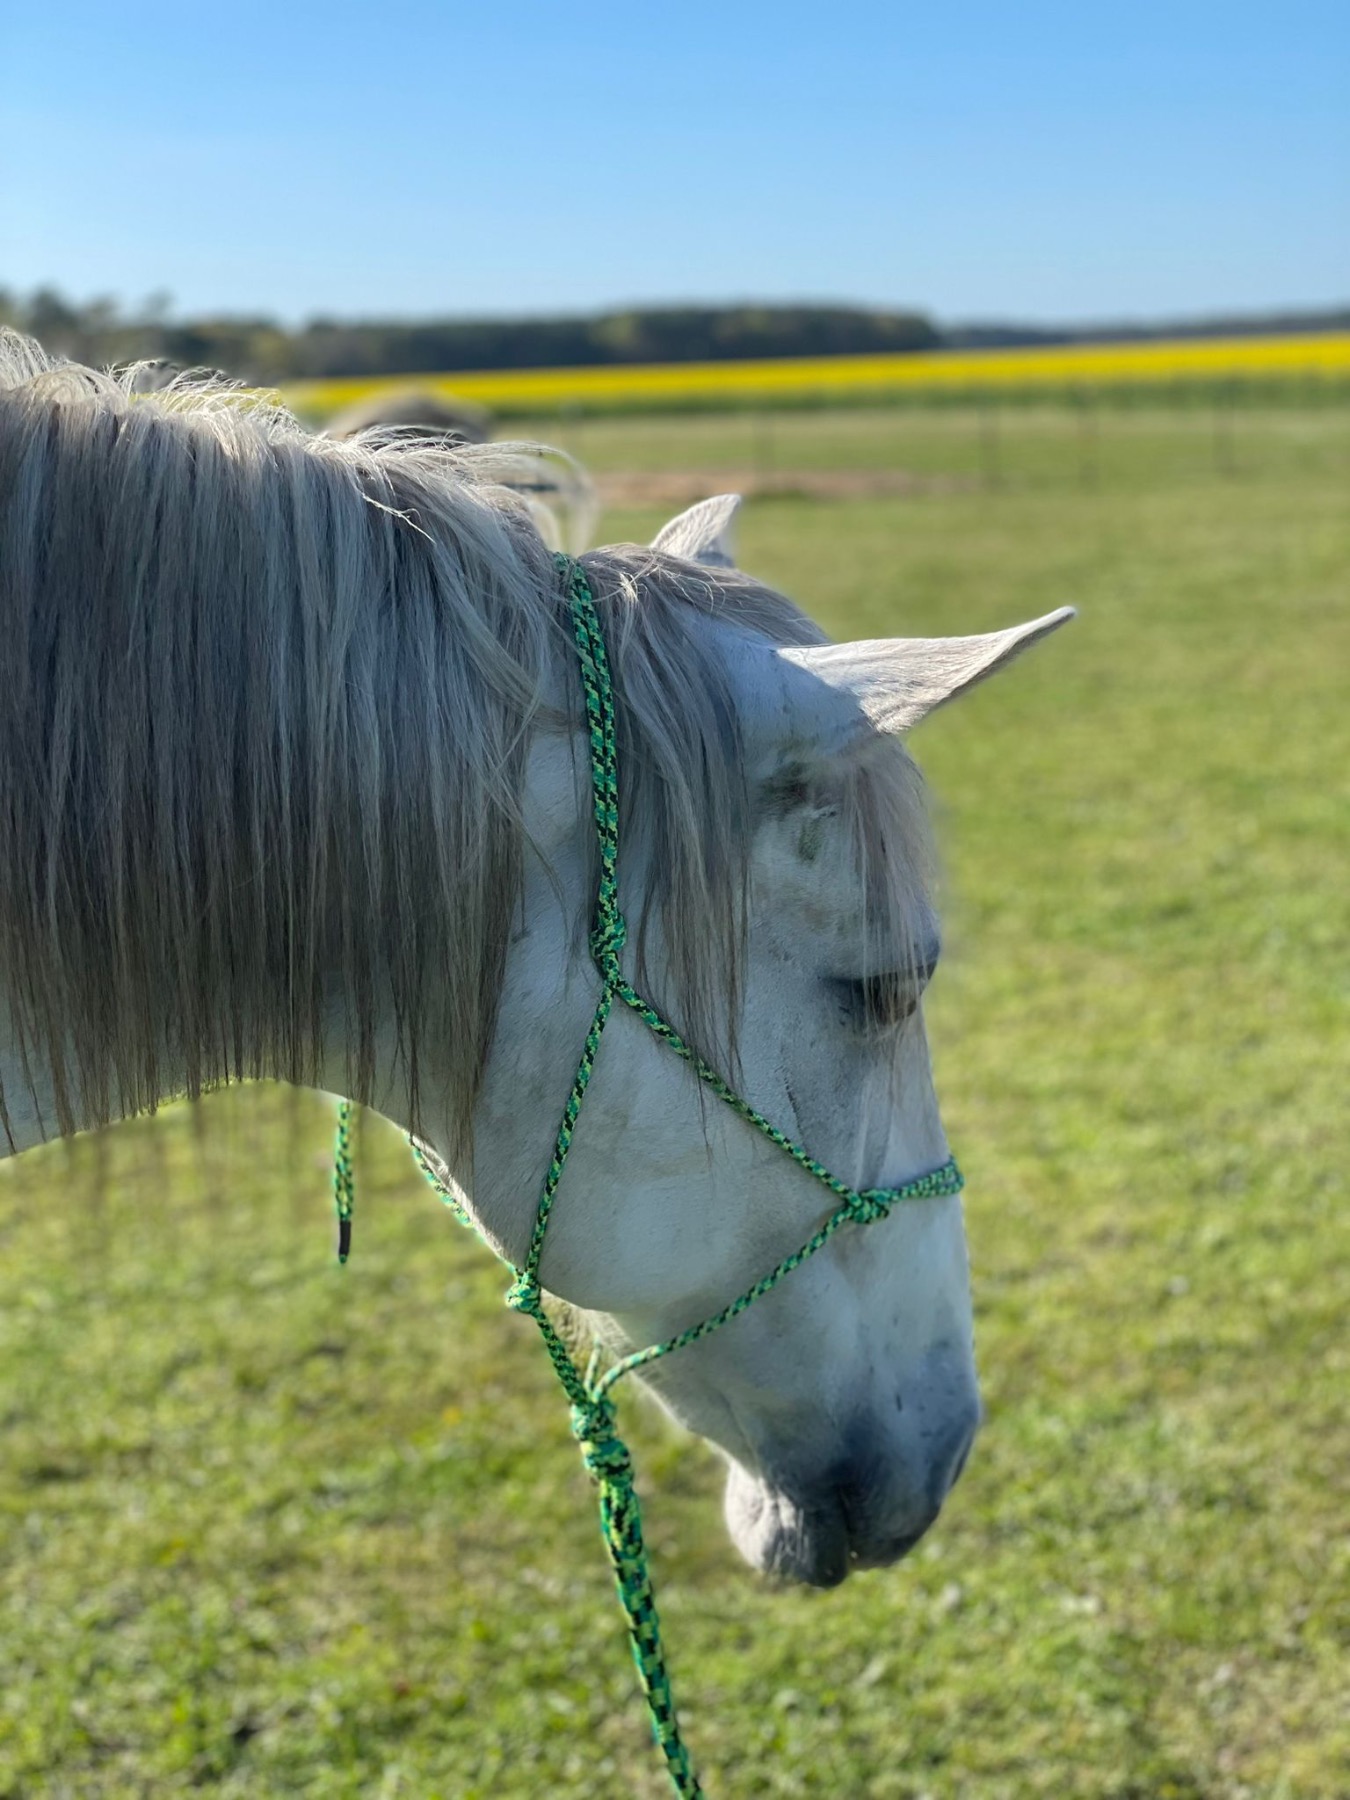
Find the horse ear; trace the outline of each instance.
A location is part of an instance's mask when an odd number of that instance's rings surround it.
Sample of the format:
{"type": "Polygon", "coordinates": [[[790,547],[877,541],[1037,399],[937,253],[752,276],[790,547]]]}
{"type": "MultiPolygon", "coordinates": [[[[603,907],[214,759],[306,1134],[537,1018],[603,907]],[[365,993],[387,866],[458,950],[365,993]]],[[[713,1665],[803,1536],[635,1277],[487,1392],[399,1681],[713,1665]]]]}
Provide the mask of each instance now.
{"type": "Polygon", "coordinates": [[[713,497],[697,503],[668,522],[652,541],[652,548],[707,566],[727,568],[735,567],[733,543],[733,524],[741,503],[741,495],[730,494],[713,497]]]}
{"type": "Polygon", "coordinates": [[[1010,663],[1025,648],[1045,637],[1075,616],[1074,608],[1064,607],[1030,622],[985,635],[942,639],[880,639],[775,651],[783,676],[789,732],[794,746],[814,748],[821,755],[837,754],[875,733],[905,733],[935,709],[1010,663]]]}

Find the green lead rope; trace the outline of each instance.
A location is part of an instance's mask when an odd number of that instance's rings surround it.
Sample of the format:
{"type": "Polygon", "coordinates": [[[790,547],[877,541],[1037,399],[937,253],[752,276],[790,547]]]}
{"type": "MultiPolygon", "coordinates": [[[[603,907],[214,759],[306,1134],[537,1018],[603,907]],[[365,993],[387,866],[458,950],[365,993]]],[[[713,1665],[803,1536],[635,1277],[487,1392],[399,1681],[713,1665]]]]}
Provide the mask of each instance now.
{"type": "MultiPolygon", "coordinates": [[[[703,1793],[682,1738],[671,1689],[644,1542],[630,1452],[618,1433],[612,1390],[624,1376],[709,1335],[733,1319],[823,1247],[844,1225],[876,1222],[900,1202],[957,1194],[964,1182],[953,1158],[931,1173],[895,1188],[857,1191],[841,1180],[743,1100],[628,981],[620,967],[627,929],[619,904],[617,864],[619,845],[618,766],[613,687],[603,635],[586,574],[570,557],[556,559],[566,586],[585,699],[600,870],[590,948],[602,988],[563,1113],[541,1192],[527,1256],[505,1296],[508,1307],[533,1317],[571,1409],[571,1425],[587,1469],[597,1485],[601,1526],[652,1726],[676,1793],[693,1800],[703,1793]],[[545,1312],[539,1272],[550,1216],[605,1027],[616,1001],[632,1011],[683,1060],[715,1095],[827,1188],[838,1204],[807,1242],[714,1315],[655,1345],[633,1352],[601,1372],[596,1354],[580,1369],[545,1312]]],[[[352,1105],[344,1100],[339,1109],[334,1166],[334,1197],[339,1226],[339,1259],[345,1262],[350,1251],[354,1190],[350,1137],[352,1105]]],[[[475,1223],[418,1144],[410,1140],[419,1168],[462,1223],[475,1223]]]]}

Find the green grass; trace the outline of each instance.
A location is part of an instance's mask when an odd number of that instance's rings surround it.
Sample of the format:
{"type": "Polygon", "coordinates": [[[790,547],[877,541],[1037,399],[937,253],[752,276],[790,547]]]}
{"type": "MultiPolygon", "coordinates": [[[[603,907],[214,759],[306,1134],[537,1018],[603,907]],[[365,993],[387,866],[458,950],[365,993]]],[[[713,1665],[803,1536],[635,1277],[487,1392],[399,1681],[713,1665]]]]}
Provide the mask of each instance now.
{"type": "Polygon", "coordinates": [[[1350,474],[1350,406],[1288,407],[1220,403],[1198,395],[1183,407],[1164,409],[1139,396],[1129,405],[1053,406],[1024,401],[982,407],[967,400],[942,406],[912,404],[887,408],[626,419],[557,414],[512,422],[503,432],[540,438],[570,450],[599,476],[633,471],[705,471],[710,478],[746,478],[791,489],[792,474],[841,471],[902,472],[926,483],[1038,488],[1062,497],[1080,490],[1118,495],[1127,487],[1148,492],[1165,485],[1209,485],[1218,477],[1323,479],[1350,474]]]}
{"type": "MultiPolygon", "coordinates": [[[[746,509],[744,562],[793,591],[837,633],[973,631],[1074,601],[1077,624],[915,736],[939,801],[950,950],[928,1008],[949,1134],[965,1166],[987,1428],[942,1521],[908,1562],[825,1594],[773,1590],[742,1567],[724,1537],[714,1458],[628,1402],[676,1684],[709,1793],[954,1800],[1342,1800],[1350,1785],[1345,1097],[1350,1084],[1350,775],[1347,436],[1343,415],[1277,418],[1232,479],[1192,455],[1194,421],[1153,419],[1159,450],[1091,489],[1010,443],[1004,486],[832,504],[770,499],[746,509]]],[[[0,1170],[0,1618],[0,1795],[661,1796],[565,1409],[531,1330],[501,1307],[502,1274],[436,1205],[392,1132],[366,1135],[355,1261],[333,1267],[325,1167],[331,1113],[317,1097],[256,1088],[31,1155],[0,1170]]],[[[663,427],[634,423],[629,462],[670,455],[663,427]]],[[[878,414],[857,418],[855,464],[880,456],[878,414]]],[[[735,465],[702,419],[688,428],[705,461],[735,465]]],[[[655,514],[610,518],[612,535],[648,535],[655,514]]],[[[848,420],[834,419],[827,454],[848,457],[848,420]]]]}

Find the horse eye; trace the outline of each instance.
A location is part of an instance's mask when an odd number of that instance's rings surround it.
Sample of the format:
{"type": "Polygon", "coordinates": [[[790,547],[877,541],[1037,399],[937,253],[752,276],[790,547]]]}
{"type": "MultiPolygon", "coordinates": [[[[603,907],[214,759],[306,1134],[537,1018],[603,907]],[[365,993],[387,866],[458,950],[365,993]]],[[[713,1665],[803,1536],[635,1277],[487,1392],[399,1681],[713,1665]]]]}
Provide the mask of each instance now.
{"type": "Polygon", "coordinates": [[[886,971],[860,978],[831,978],[828,984],[843,1004],[852,1023],[870,1030],[895,1029],[917,1010],[932,969],[886,971]]]}

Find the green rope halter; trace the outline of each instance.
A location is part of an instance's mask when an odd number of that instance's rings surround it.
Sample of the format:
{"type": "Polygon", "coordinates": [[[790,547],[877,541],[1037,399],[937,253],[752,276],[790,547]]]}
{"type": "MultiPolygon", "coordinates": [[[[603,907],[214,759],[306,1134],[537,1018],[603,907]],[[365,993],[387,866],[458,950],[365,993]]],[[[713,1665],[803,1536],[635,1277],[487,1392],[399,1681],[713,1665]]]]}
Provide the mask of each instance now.
{"type": "MultiPolygon", "coordinates": [[[[618,896],[618,771],[613,688],[602,630],[586,575],[578,563],[563,555],[555,558],[566,585],[589,730],[593,807],[600,852],[600,872],[590,949],[602,986],[543,1183],[528,1252],[505,1297],[508,1306],[533,1318],[571,1407],[571,1424],[586,1467],[597,1484],[601,1524],[655,1736],[676,1792],[690,1800],[703,1794],[681,1735],[667,1671],[629,1452],[618,1432],[612,1390],[624,1376],[709,1335],[736,1317],[822,1248],[847,1224],[878,1221],[900,1202],[957,1194],[964,1183],[955,1161],[896,1188],[855,1191],[740,1097],[627,980],[620,964],[627,931],[618,896]],[[544,1309],[539,1270],[548,1224],[604,1029],[616,1001],[632,1010],[718,1097],[826,1187],[839,1203],[807,1241],[717,1313],[660,1343],[632,1352],[601,1372],[597,1350],[583,1371],[574,1361],[544,1309]]],[[[339,1223],[339,1259],[345,1262],[350,1249],[354,1190],[350,1140],[351,1104],[344,1101],[339,1109],[333,1191],[339,1223]]],[[[416,1142],[409,1140],[419,1168],[462,1223],[474,1223],[416,1142]]]]}

